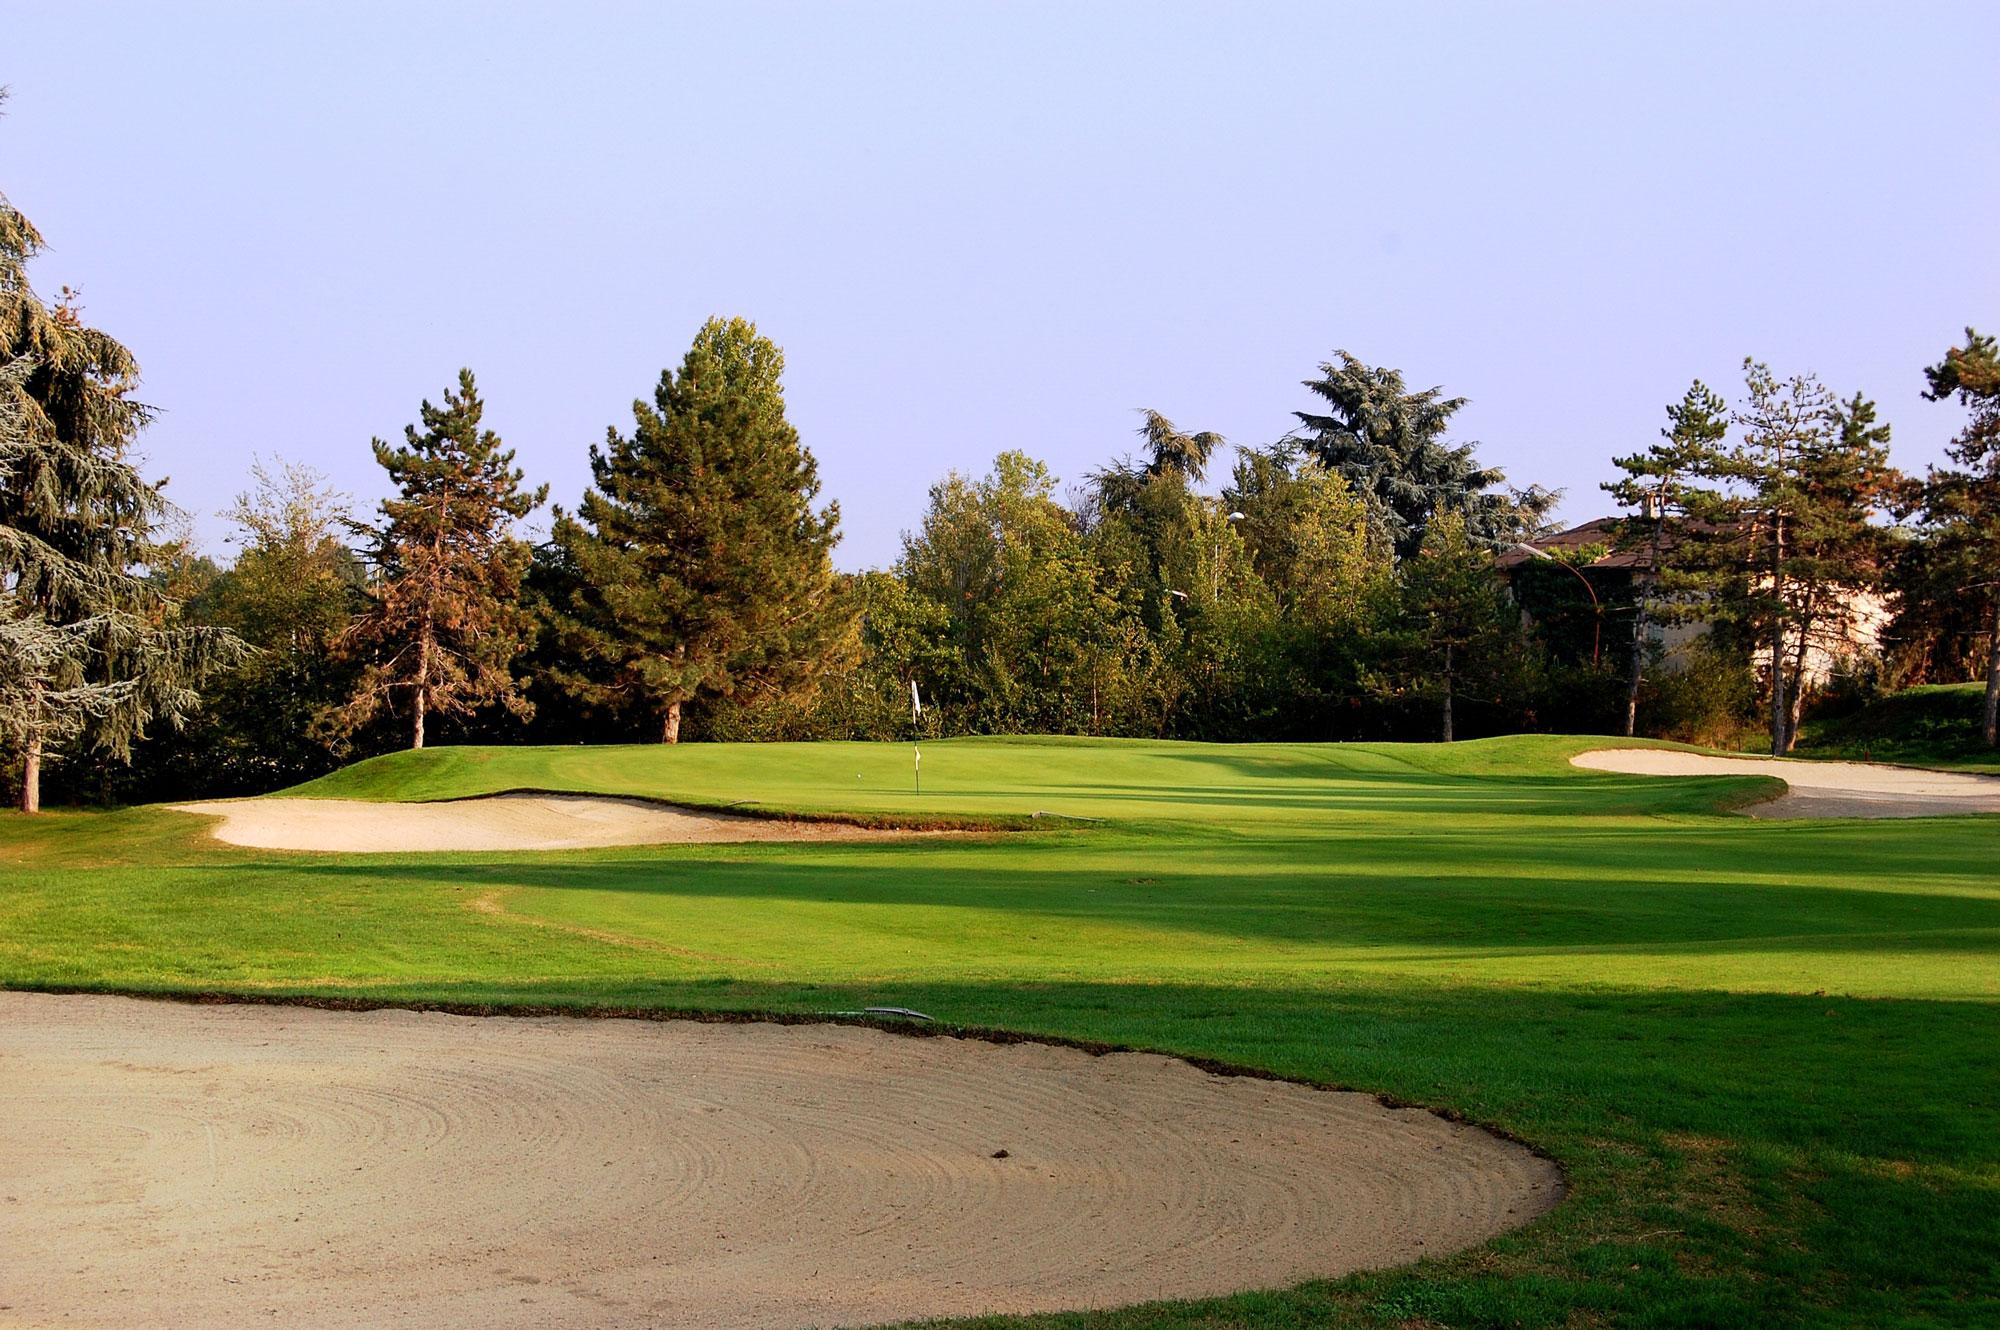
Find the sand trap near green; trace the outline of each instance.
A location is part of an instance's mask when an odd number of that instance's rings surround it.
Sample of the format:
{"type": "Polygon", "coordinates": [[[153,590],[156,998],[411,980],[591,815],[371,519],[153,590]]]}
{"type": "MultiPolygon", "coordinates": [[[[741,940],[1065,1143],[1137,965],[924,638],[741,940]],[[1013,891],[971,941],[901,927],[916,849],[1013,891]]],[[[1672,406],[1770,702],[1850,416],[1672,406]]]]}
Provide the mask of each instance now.
{"type": "Polygon", "coordinates": [[[1784,781],[1789,789],[1782,796],[1742,808],[1748,816],[1764,818],[1893,818],[2000,812],[2000,777],[1861,763],[1719,756],[1664,749],[1631,748],[1589,751],[1572,757],[1572,765],[1589,770],[1663,776],[1767,775],[1784,781]]]}
{"type": "Polygon", "coordinates": [[[878,830],[827,821],[777,820],[695,810],[641,799],[569,794],[519,792],[431,803],[389,803],[336,799],[288,798],[218,801],[173,805],[174,810],[218,818],[211,833],[218,841],[251,848],[350,853],[448,851],[529,851],[665,844],[878,839],[919,833],[878,830]]]}
{"type": "Polygon", "coordinates": [[[921,1317],[1096,1307],[1217,1294],[1435,1257],[1478,1243],[1547,1211],[1563,1192],[1554,1164],[1488,1132],[1362,1095],[1207,1073],[1168,1057],[902,1036],[868,1028],[336,1012],[279,1006],[198,1006],[107,997],[1,993],[0,1274],[9,1323],[89,1326],[762,1327],[861,1325],[921,1317]]]}

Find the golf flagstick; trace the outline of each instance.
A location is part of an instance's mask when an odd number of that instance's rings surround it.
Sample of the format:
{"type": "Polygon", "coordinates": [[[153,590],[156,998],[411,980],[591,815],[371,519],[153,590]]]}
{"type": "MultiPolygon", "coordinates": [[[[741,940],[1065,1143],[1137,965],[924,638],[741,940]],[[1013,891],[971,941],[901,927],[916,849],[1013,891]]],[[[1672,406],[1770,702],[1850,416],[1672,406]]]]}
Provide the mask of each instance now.
{"type": "Polygon", "coordinates": [[[918,798],[921,794],[921,753],[915,736],[920,732],[922,709],[917,682],[912,678],[910,685],[912,704],[913,730],[913,766],[915,777],[915,793],[918,798]]]}

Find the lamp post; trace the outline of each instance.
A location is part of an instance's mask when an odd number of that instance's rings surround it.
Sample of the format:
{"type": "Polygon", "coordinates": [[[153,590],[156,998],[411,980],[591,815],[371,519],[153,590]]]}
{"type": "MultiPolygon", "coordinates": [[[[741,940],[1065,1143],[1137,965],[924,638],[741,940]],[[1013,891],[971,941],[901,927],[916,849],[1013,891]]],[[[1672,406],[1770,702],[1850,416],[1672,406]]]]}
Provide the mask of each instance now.
{"type": "Polygon", "coordinates": [[[1513,548],[1537,559],[1554,563],[1568,571],[1582,583],[1590,598],[1594,610],[1593,667],[1601,663],[1601,641],[1603,621],[1603,610],[1600,598],[1587,577],[1573,565],[1558,559],[1544,550],[1524,542],[1516,542],[1513,548]]]}
{"type": "MultiPolygon", "coordinates": [[[[1219,566],[1222,538],[1219,532],[1213,544],[1211,564],[1211,604],[1219,599],[1219,566]]],[[[1247,515],[1240,511],[1232,511],[1227,514],[1227,521],[1231,523],[1241,522],[1247,515]]]]}

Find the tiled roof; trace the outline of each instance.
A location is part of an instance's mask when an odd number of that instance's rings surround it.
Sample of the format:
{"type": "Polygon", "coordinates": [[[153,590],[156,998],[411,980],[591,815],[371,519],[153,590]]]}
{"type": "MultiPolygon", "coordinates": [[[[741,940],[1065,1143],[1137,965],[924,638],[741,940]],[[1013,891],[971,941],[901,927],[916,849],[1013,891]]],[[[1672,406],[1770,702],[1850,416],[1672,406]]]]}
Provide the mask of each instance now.
{"type": "MultiPolygon", "coordinates": [[[[1626,569],[1646,567],[1646,552],[1642,549],[1619,551],[1610,548],[1616,543],[1619,518],[1607,516],[1594,519],[1554,534],[1530,542],[1534,547],[1552,554],[1560,554],[1591,546],[1605,547],[1611,551],[1588,563],[1589,568],[1626,569]]],[[[1518,548],[1509,548],[1496,557],[1496,565],[1503,570],[1510,570],[1532,560],[1532,555],[1518,548]]]]}

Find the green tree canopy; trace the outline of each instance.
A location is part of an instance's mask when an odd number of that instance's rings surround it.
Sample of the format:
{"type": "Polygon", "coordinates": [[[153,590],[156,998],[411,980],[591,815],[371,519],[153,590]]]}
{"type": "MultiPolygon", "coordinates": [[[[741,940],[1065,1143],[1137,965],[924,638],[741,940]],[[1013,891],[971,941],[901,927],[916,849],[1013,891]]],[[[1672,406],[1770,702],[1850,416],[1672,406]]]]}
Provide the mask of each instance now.
{"type": "Polygon", "coordinates": [[[1696,379],[1678,402],[1667,406],[1668,424],[1660,430],[1661,439],[1642,452],[1612,459],[1623,476],[1603,486],[1627,512],[1614,527],[1615,548],[1640,555],[1634,586],[1635,613],[1628,666],[1623,731],[1627,736],[1636,733],[1639,702],[1648,659],[1657,651],[1652,625],[1701,615],[1710,586],[1695,556],[1700,533],[1691,521],[1691,511],[1704,505],[1703,477],[1716,474],[1731,424],[1726,400],[1696,379]]]}
{"type": "Polygon", "coordinates": [[[1368,502],[1399,557],[1411,557],[1421,546],[1433,516],[1445,510],[1460,515],[1470,539],[1495,544],[1519,538],[1525,518],[1550,505],[1545,491],[1534,490],[1518,497],[1494,490],[1505,481],[1502,471],[1478,463],[1473,442],[1451,443],[1446,437],[1453,416],[1467,404],[1465,398],[1446,398],[1439,387],[1410,392],[1400,371],[1369,366],[1344,350],[1303,385],[1324,402],[1324,412],[1297,411],[1299,443],[1368,502]]]}
{"type": "Polygon", "coordinates": [[[1055,480],[1045,465],[1017,451],[999,454],[987,476],[973,479],[954,471],[933,487],[920,527],[907,537],[896,571],[916,599],[938,607],[947,655],[922,682],[957,729],[994,732],[1104,732],[1106,715],[1125,708],[1124,688],[1133,680],[1124,654],[1143,637],[1115,593],[1123,568],[1108,573],[1092,556],[1078,522],[1053,497],[1055,480]]]}
{"type": "Polygon", "coordinates": [[[1428,698],[1439,707],[1439,738],[1447,743],[1455,738],[1457,702],[1470,685],[1490,691],[1520,651],[1520,614],[1494,570],[1492,555],[1461,515],[1447,511],[1435,514],[1419,552],[1399,567],[1401,614],[1398,628],[1400,676],[1393,686],[1417,698],[1428,698]]]}
{"type": "Polygon", "coordinates": [[[1760,361],[1745,361],[1746,399],[1734,418],[1743,431],[1734,445],[1723,451],[1712,473],[1725,487],[1711,503],[1710,526],[1742,571],[1732,609],[1739,621],[1765,643],[1773,752],[1783,756],[1793,744],[1805,692],[1808,659],[1813,649],[1841,649],[1852,625],[1854,596],[1880,587],[1888,564],[1884,531],[1872,520],[1888,503],[1900,479],[1887,464],[1888,428],[1877,420],[1874,405],[1859,395],[1843,403],[1808,373],[1781,379],[1760,361]]]}
{"type": "Polygon", "coordinates": [[[1938,588],[1939,594],[1977,608],[1987,636],[1982,735],[1988,746],[2000,743],[2000,347],[1993,337],[1967,327],[1964,345],[1949,349],[1942,361],[1926,370],[1927,397],[1936,402],[1955,398],[1969,411],[1969,419],[1946,450],[1951,466],[1931,469],[1923,488],[1923,506],[1927,523],[1939,548],[1938,565],[1954,571],[1938,588]]]}
{"type": "Polygon", "coordinates": [[[364,566],[345,541],[354,524],[348,501],[308,464],[253,461],[250,487],[238,495],[226,514],[236,529],[237,558],[189,607],[190,613],[229,628],[258,649],[254,657],[215,682],[203,724],[184,760],[204,764],[209,785],[233,793],[249,793],[311,778],[332,768],[338,757],[317,719],[352,696],[357,680],[356,662],[339,647],[352,622],[368,607],[364,566]]]}
{"type": "Polygon", "coordinates": [[[1134,460],[1129,454],[1090,474],[1090,499],[1100,514],[1139,516],[1150,490],[1189,491],[1205,477],[1207,465],[1216,450],[1226,442],[1221,435],[1210,431],[1191,433],[1182,430],[1157,410],[1141,409],[1142,423],[1138,431],[1143,443],[1143,460],[1134,460]]]}
{"type": "Polygon", "coordinates": [[[1243,513],[1239,527],[1254,568],[1271,591],[1281,612],[1326,627],[1355,622],[1364,614],[1372,591],[1392,572],[1391,554],[1379,531],[1369,519],[1368,505],[1342,477],[1283,443],[1272,448],[1243,450],[1223,499],[1226,508],[1243,513]]]}
{"type": "Polygon", "coordinates": [[[230,633],[183,623],[179,606],[144,569],[154,529],[174,510],[130,460],[130,450],[149,413],[135,398],[138,364],[118,341],[86,324],[72,292],[52,309],[35,294],[25,270],[43,242],[31,223],[0,195],[0,468],[0,743],[20,761],[21,808],[30,813],[39,809],[42,764],[76,741],[121,762],[155,720],[180,726],[199,706],[198,685],[240,657],[243,647],[230,633]]]}
{"type": "Polygon", "coordinates": [[[837,504],[814,507],[821,488],[815,460],[785,415],[782,350],[747,320],[712,318],[699,331],[678,372],[663,371],[650,403],[636,400],[631,435],[612,429],[590,455],[593,483],[574,515],[558,511],[553,537],[565,575],[554,611],[563,643],[579,664],[562,678],[579,695],[613,708],[648,713],[665,743],[679,741],[683,706],[705,695],[738,700],[805,687],[851,652],[855,612],[838,590],[830,555],[839,538],[837,504]]]}

